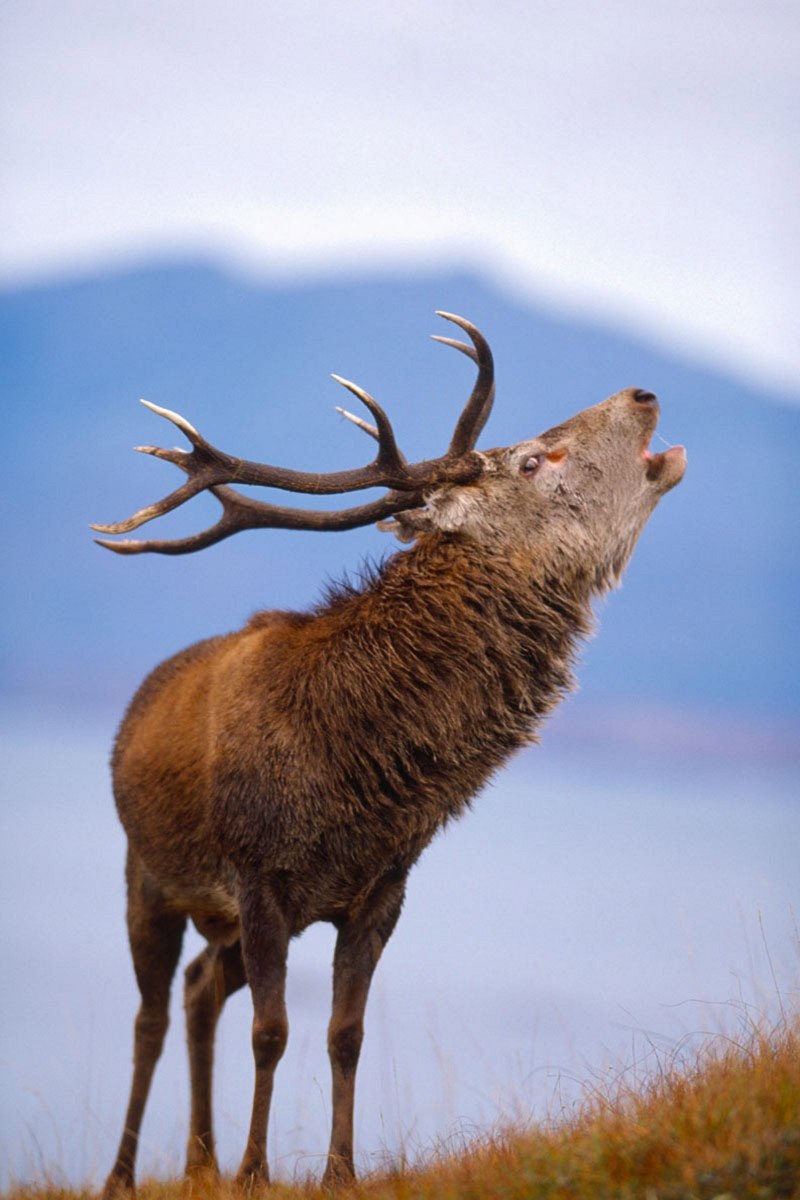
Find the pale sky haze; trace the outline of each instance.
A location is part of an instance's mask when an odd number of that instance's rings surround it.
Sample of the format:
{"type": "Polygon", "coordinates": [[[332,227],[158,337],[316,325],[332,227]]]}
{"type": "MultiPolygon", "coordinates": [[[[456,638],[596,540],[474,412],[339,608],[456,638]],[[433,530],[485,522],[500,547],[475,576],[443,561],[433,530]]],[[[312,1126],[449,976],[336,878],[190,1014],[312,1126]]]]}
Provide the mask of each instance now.
{"type": "Polygon", "coordinates": [[[800,384],[798,337],[798,61],[800,18],[795,4],[774,0],[604,2],[492,0],[389,3],[249,0],[184,4],[174,0],[9,0],[5,7],[0,91],[3,99],[0,282],[10,285],[178,251],[212,254],[254,272],[301,279],[340,270],[351,274],[386,267],[472,266],[535,299],[626,325],[724,369],[796,392],[800,384]]]}

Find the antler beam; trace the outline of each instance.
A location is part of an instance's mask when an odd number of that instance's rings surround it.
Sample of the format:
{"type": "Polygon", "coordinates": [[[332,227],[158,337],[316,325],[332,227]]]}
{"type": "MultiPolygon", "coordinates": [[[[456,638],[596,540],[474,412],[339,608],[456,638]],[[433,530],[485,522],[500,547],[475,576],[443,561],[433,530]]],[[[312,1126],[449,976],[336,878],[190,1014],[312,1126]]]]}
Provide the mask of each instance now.
{"type": "Polygon", "coordinates": [[[492,355],[487,342],[469,320],[442,311],[438,315],[464,329],[473,345],[435,335],[434,339],[459,350],[478,364],[478,377],[466,405],[459,418],[447,453],[439,458],[409,465],[397,445],[391,422],[379,404],[362,388],[336,375],[332,377],[360,400],[375,419],[374,426],[342,409],[338,410],[377,440],[379,449],[373,461],[363,467],[332,473],[308,473],[237,458],[215,448],[181,415],[143,400],[146,406],[178,427],[192,444],[192,451],[141,445],[135,449],[175,464],[189,476],[188,481],[164,498],[117,523],[91,526],[97,532],[116,535],[128,533],[149,521],[170,512],[203,490],[210,490],[223,505],[222,517],[213,527],[185,539],[136,541],[96,539],[100,545],[123,554],[150,552],[181,554],[204,548],[243,529],[271,527],[299,529],[342,530],[369,524],[423,503],[425,490],[446,483],[468,483],[477,478],[483,468],[480,458],[472,452],[491,409],[494,392],[492,355]],[[300,493],[322,495],[339,494],[377,486],[392,489],[380,500],[335,512],[289,508],[256,501],[225,485],[233,483],[270,487],[300,493]]]}

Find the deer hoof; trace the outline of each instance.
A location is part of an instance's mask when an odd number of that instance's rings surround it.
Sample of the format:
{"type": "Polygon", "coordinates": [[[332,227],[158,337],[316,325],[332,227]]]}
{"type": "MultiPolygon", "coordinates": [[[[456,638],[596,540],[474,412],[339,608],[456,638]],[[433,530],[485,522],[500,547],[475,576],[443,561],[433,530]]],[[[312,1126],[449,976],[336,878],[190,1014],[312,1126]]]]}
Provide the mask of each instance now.
{"type": "Polygon", "coordinates": [[[131,1200],[135,1193],[133,1174],[129,1171],[121,1172],[112,1171],[105,1183],[102,1194],[102,1200],[131,1200]]]}
{"type": "Polygon", "coordinates": [[[326,1169],[323,1176],[322,1183],[323,1188],[330,1191],[336,1191],[352,1185],[355,1181],[355,1174],[352,1162],[340,1156],[332,1156],[328,1158],[326,1169]]]}
{"type": "Polygon", "coordinates": [[[270,1182],[268,1168],[266,1163],[251,1164],[243,1163],[236,1177],[236,1182],[239,1188],[249,1194],[268,1186],[270,1182]]]}

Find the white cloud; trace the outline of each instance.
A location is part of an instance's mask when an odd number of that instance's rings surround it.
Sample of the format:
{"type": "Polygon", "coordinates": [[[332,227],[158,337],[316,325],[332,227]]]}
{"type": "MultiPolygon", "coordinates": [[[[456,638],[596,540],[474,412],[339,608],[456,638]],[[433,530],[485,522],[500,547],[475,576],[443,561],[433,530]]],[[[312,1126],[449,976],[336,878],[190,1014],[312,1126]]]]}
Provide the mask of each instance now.
{"type": "Polygon", "coordinates": [[[261,270],[309,271],[465,257],[531,293],[601,312],[736,369],[795,387],[798,383],[795,123],[798,21],[792,3],[577,2],[369,3],[347,0],[333,7],[313,0],[181,4],[177,1],[12,0],[6,7],[3,156],[6,166],[0,239],[4,277],[12,279],[166,247],[211,247],[261,270]]]}

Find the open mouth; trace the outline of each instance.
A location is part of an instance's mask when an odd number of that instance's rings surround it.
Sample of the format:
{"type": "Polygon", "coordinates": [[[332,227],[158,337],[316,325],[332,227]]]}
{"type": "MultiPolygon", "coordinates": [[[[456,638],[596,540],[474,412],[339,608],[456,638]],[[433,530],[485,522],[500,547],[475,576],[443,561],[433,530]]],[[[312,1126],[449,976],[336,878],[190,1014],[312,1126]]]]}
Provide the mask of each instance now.
{"type": "Polygon", "coordinates": [[[646,465],[646,476],[649,481],[657,483],[666,490],[676,485],[682,478],[686,468],[687,458],[685,447],[681,445],[670,446],[666,451],[653,453],[646,445],[641,452],[646,465]]]}

